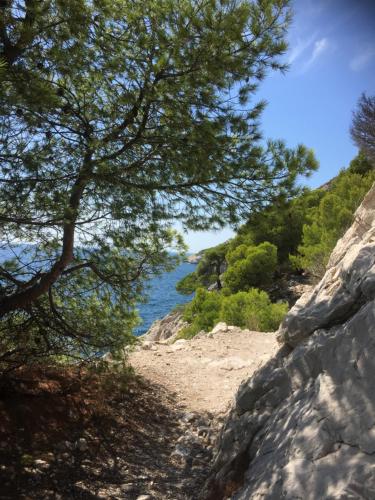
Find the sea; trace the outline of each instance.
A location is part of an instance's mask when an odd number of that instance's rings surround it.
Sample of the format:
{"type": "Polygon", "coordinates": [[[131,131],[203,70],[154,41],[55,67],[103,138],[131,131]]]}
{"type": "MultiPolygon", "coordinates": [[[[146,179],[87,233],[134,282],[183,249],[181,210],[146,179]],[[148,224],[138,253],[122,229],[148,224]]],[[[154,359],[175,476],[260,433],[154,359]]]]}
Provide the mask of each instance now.
{"type": "MultiPolygon", "coordinates": [[[[146,303],[138,304],[137,308],[142,322],[139,326],[134,329],[133,333],[137,336],[145,334],[154,321],[162,318],[177,306],[185,303],[191,300],[192,295],[183,295],[177,292],[175,288],[177,282],[187,275],[195,270],[195,264],[184,262],[170,272],[166,272],[149,280],[146,286],[146,292],[148,299],[146,303]]],[[[8,259],[13,256],[11,252],[0,249],[0,261],[8,259]]],[[[17,254],[21,249],[25,249],[26,245],[22,245],[13,248],[17,254]]]]}
{"type": "Polygon", "coordinates": [[[192,295],[183,295],[177,292],[175,288],[177,282],[187,275],[195,270],[195,265],[184,262],[170,272],[166,272],[159,276],[151,279],[148,284],[148,302],[143,304],[139,304],[138,309],[142,324],[134,330],[134,334],[138,336],[144,334],[150,327],[155,320],[162,318],[177,306],[186,303],[192,299],[192,295]]]}

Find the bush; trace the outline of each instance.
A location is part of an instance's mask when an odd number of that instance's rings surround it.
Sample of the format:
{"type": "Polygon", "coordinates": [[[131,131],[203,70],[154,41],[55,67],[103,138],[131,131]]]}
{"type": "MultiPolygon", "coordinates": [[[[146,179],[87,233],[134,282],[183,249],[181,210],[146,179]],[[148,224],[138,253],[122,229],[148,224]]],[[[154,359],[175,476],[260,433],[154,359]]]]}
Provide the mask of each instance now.
{"type": "Polygon", "coordinates": [[[200,330],[208,331],[212,329],[215,324],[219,321],[219,317],[222,298],[221,294],[217,292],[210,292],[200,287],[196,292],[195,296],[191,302],[187,304],[183,315],[183,319],[191,324],[183,330],[179,336],[181,338],[191,338],[197,334],[200,330]]]}
{"type": "Polygon", "coordinates": [[[195,271],[182,278],[176,285],[176,290],[180,293],[186,295],[192,294],[198,287],[202,286],[198,276],[197,275],[196,271],[195,271]]]}
{"type": "Polygon", "coordinates": [[[220,313],[220,320],[232,325],[259,331],[272,331],[277,329],[288,309],[287,303],[280,303],[272,304],[266,292],[256,289],[252,289],[247,292],[240,292],[223,298],[220,313]]]}
{"type": "Polygon", "coordinates": [[[277,247],[269,242],[264,242],[257,246],[253,245],[249,246],[241,245],[234,250],[228,253],[227,260],[229,265],[227,270],[223,276],[224,285],[233,293],[240,291],[246,291],[254,287],[264,287],[269,284],[274,274],[277,264],[277,247]]]}
{"type": "Polygon", "coordinates": [[[194,298],[191,303],[186,306],[184,314],[184,320],[191,324],[180,332],[179,338],[192,338],[202,330],[209,332],[219,321],[223,321],[231,325],[254,330],[265,331],[272,331],[276,329],[285,315],[289,306],[285,303],[280,303],[272,304],[266,292],[256,289],[252,289],[247,292],[240,292],[231,295],[215,292],[209,292],[204,289],[198,289],[194,298]]]}

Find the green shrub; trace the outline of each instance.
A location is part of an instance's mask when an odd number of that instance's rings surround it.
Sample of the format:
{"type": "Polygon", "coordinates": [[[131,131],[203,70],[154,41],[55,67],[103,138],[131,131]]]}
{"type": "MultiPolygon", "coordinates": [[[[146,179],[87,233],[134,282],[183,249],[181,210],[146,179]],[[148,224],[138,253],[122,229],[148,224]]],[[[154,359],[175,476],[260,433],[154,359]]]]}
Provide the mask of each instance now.
{"type": "Polygon", "coordinates": [[[202,330],[209,332],[219,321],[223,321],[230,325],[261,331],[272,331],[277,328],[287,311],[288,307],[287,303],[280,303],[272,304],[266,292],[256,289],[252,289],[247,292],[240,292],[229,295],[223,293],[213,292],[209,292],[204,289],[198,289],[194,298],[185,308],[184,317],[185,321],[190,322],[189,326],[181,331],[179,338],[192,338],[202,330]]]}
{"type": "Polygon", "coordinates": [[[176,285],[176,290],[180,293],[186,295],[188,295],[195,292],[194,291],[199,287],[203,285],[201,283],[197,274],[196,271],[195,271],[182,278],[176,285]]]}
{"type": "Polygon", "coordinates": [[[196,292],[195,296],[191,302],[187,304],[182,318],[190,324],[187,328],[183,329],[179,337],[182,338],[191,338],[201,330],[208,331],[212,329],[214,325],[218,322],[219,318],[222,296],[219,292],[210,292],[200,287],[196,292]]]}
{"type": "Polygon", "coordinates": [[[220,320],[232,325],[259,331],[271,331],[277,329],[288,309],[287,303],[280,303],[272,304],[266,292],[256,289],[252,289],[247,292],[240,292],[223,298],[220,313],[220,320]]]}
{"type": "Polygon", "coordinates": [[[223,275],[223,279],[225,286],[233,293],[240,291],[246,291],[254,287],[263,287],[269,284],[274,274],[277,264],[277,250],[276,246],[268,242],[264,242],[257,246],[253,245],[249,246],[241,245],[234,250],[228,253],[227,260],[229,265],[227,270],[223,275]]]}

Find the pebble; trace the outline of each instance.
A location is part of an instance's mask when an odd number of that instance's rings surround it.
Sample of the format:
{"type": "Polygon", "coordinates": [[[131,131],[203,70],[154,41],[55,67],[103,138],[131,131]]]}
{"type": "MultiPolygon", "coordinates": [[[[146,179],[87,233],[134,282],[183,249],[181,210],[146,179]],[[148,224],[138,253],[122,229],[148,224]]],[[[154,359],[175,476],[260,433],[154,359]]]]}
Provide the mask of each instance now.
{"type": "Polygon", "coordinates": [[[127,493],[133,491],[134,487],[134,484],[130,483],[126,483],[128,484],[122,484],[120,488],[122,492],[127,493]]]}
{"type": "Polygon", "coordinates": [[[88,447],[87,440],[85,438],[81,438],[77,441],[76,445],[79,450],[79,451],[83,452],[87,451],[88,447]]]}
{"type": "Polygon", "coordinates": [[[50,467],[50,463],[46,462],[45,460],[37,459],[34,461],[34,465],[40,469],[42,469],[44,470],[49,468],[50,467]]]}
{"type": "Polygon", "coordinates": [[[185,423],[186,422],[190,423],[194,421],[196,417],[194,413],[185,413],[184,415],[183,413],[182,419],[185,423]]]}
{"type": "Polygon", "coordinates": [[[153,346],[153,342],[149,341],[145,341],[141,344],[141,348],[144,350],[151,350],[153,346]]]}
{"type": "Polygon", "coordinates": [[[197,432],[198,436],[208,436],[210,434],[211,430],[207,427],[198,427],[197,432]]]}
{"type": "Polygon", "coordinates": [[[64,440],[64,447],[69,450],[72,450],[74,448],[74,444],[71,442],[66,440],[65,442],[64,440]]]}
{"type": "Polygon", "coordinates": [[[151,495],[142,495],[138,496],[136,500],[152,500],[152,499],[151,495]]]}

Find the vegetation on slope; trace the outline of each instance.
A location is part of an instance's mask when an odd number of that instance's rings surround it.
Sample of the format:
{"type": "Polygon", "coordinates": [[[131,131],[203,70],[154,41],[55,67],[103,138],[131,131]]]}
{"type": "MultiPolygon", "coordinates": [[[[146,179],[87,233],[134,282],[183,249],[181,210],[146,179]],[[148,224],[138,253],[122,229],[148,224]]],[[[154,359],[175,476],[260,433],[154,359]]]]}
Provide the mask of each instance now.
{"type": "Polygon", "coordinates": [[[219,320],[237,326],[266,331],[276,329],[287,311],[287,304],[282,302],[272,304],[267,293],[272,282],[277,280],[285,273],[307,273],[312,280],[321,278],[324,273],[329,257],[337,241],[351,224],[354,212],[375,180],[375,170],[362,151],[351,163],[348,169],[344,170],[323,189],[310,190],[305,189],[299,194],[289,199],[280,197],[263,209],[251,214],[246,224],[240,227],[237,234],[232,240],[208,250],[194,272],[184,278],[177,286],[179,291],[191,293],[196,290],[194,299],[185,308],[183,316],[190,325],[181,332],[181,336],[189,338],[201,331],[209,331],[219,320]],[[209,291],[201,286],[210,287],[209,291]]]}

